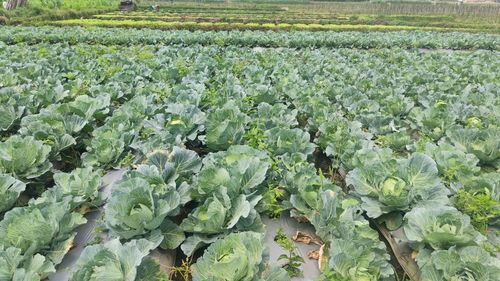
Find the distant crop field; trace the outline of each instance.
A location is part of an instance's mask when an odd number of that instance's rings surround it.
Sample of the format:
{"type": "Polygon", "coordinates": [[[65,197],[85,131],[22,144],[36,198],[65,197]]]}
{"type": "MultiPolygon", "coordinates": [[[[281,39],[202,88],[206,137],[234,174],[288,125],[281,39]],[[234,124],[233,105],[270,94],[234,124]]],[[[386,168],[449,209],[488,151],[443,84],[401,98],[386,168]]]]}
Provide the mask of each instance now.
{"type": "Polygon", "coordinates": [[[309,3],[305,4],[295,3],[291,5],[271,3],[260,4],[243,2],[231,3],[210,2],[206,3],[176,2],[159,2],[160,9],[154,12],[150,5],[156,2],[141,4],[136,12],[114,12],[94,15],[80,19],[74,19],[54,21],[55,25],[71,25],[117,27],[143,27],[164,29],[217,30],[249,29],[267,30],[368,30],[421,30],[487,32],[498,33],[500,29],[500,5],[493,4],[487,5],[462,5],[443,3],[434,5],[427,3],[309,3]]]}

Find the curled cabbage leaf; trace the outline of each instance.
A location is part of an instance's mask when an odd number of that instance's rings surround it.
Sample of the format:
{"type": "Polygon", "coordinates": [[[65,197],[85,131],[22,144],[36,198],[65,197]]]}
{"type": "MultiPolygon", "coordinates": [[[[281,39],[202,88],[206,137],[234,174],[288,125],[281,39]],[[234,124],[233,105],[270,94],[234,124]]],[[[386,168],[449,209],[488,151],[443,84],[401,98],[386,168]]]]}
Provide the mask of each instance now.
{"type": "Polygon", "coordinates": [[[210,154],[203,159],[203,166],[195,181],[195,188],[192,195],[197,199],[201,200],[208,197],[221,186],[227,187],[228,194],[232,197],[242,194],[249,194],[256,191],[260,192],[261,183],[265,180],[267,172],[270,166],[270,160],[268,156],[265,152],[247,146],[239,145],[232,146],[226,151],[210,154]]]}
{"type": "Polygon", "coordinates": [[[480,167],[477,166],[479,159],[473,154],[467,153],[461,150],[457,149],[453,146],[447,143],[441,143],[437,145],[430,143],[426,143],[425,148],[425,153],[434,159],[436,162],[439,173],[445,180],[451,184],[455,184],[461,178],[474,176],[476,174],[480,171],[480,167]]]}

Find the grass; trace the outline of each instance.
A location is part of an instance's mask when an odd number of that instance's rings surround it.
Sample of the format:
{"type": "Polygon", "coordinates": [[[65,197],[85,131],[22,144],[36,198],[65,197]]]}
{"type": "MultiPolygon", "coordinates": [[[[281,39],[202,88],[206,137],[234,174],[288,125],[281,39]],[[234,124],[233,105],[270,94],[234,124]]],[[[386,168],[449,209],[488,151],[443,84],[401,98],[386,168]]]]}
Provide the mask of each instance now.
{"type": "Polygon", "coordinates": [[[56,3],[59,1],[48,1],[45,3],[41,0],[30,0],[27,6],[18,8],[11,11],[6,11],[0,6],[0,16],[4,16],[8,19],[8,23],[13,24],[25,23],[29,24],[51,20],[69,19],[74,18],[89,17],[93,15],[113,11],[115,11],[120,0],[61,0],[60,4],[56,5],[50,3],[56,3]]]}

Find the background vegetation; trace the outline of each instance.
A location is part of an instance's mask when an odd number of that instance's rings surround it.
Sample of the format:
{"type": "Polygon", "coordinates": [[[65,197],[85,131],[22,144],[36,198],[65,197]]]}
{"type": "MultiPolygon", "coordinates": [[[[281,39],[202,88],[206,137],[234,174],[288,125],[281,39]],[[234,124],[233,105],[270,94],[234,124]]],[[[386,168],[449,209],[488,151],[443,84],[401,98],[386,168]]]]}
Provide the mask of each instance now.
{"type": "Polygon", "coordinates": [[[0,23],[35,25],[69,25],[171,29],[232,30],[236,29],[267,30],[419,30],[485,32],[500,33],[500,4],[493,3],[481,4],[462,4],[439,1],[430,3],[425,1],[412,2],[414,1],[338,2],[329,1],[324,2],[297,0],[276,0],[196,1],[138,1],[138,10],[134,12],[117,12],[120,0],[98,0],[94,1],[84,0],[31,0],[27,6],[8,12],[0,10],[0,23]],[[154,5],[160,5],[160,11],[154,11],[150,8],[154,5]]]}

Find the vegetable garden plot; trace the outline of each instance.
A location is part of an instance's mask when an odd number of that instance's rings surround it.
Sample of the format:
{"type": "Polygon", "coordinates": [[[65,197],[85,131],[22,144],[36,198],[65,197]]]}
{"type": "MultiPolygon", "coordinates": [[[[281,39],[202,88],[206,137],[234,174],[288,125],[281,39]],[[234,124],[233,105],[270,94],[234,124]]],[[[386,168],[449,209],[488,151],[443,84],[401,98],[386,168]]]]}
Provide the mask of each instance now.
{"type": "MultiPolygon", "coordinates": [[[[0,276],[5,279],[38,280],[64,269],[61,264],[73,246],[77,229],[86,223],[85,214],[105,205],[100,230],[111,238],[108,242],[93,241],[84,250],[71,272],[71,280],[98,280],[108,275],[118,280],[166,280],[159,264],[148,255],[155,249],[174,250],[185,263],[175,268],[176,278],[189,274],[195,280],[289,280],[300,263],[293,253],[279,263],[265,245],[266,217],[288,212],[295,219],[311,223],[322,244],[320,280],[396,280],[404,274],[375,225],[404,234],[397,237],[410,246],[422,280],[498,280],[498,188],[499,178],[498,77],[500,63],[498,51],[428,51],[393,49],[327,49],[253,48],[213,45],[166,46],[162,45],[92,45],[80,43],[77,35],[72,43],[1,44],[0,48],[0,99],[1,125],[0,189],[2,193],[0,235],[0,276]],[[99,190],[102,174],[117,167],[126,170],[122,180],[115,183],[108,197],[99,190]]],[[[287,235],[275,239],[290,246],[287,235]]],[[[90,35],[102,39],[99,29],[90,35]]],[[[300,41],[300,34],[287,39],[300,41]]]]}

